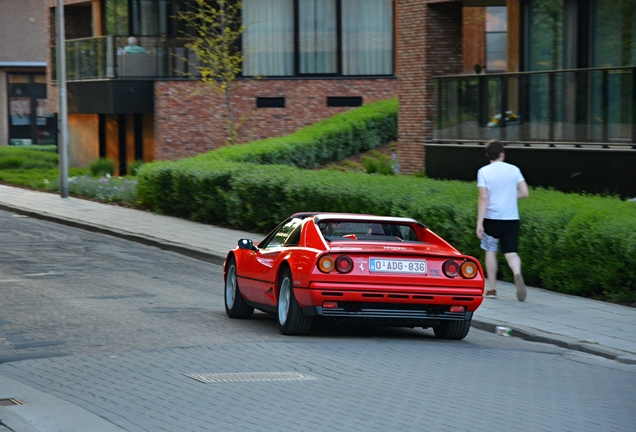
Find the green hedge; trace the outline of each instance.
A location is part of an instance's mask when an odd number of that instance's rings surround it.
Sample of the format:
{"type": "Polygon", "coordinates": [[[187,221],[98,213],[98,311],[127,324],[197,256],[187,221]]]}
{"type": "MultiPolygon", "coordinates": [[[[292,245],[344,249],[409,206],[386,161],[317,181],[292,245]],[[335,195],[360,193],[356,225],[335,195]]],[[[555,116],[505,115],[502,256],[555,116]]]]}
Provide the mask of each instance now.
{"type": "MultiPolygon", "coordinates": [[[[139,184],[137,195],[140,203],[159,212],[208,223],[232,226],[264,233],[295,211],[335,211],[412,217],[424,223],[463,252],[484,259],[475,234],[477,192],[475,182],[442,181],[406,176],[384,176],[347,172],[302,169],[342,158],[349,153],[347,141],[367,137],[364,145],[369,146],[393,136],[395,125],[387,127],[385,121],[375,117],[376,111],[371,106],[335,117],[337,127],[326,121],[280,139],[263,140],[256,143],[225,148],[200,156],[173,162],[160,162],[144,165],[138,175],[139,184]],[[360,124],[367,124],[368,132],[358,129],[360,124]],[[368,122],[361,112],[374,120],[368,122]],[[274,161],[285,165],[266,164],[274,161]]],[[[530,198],[520,201],[521,225],[520,251],[526,283],[560,292],[623,302],[636,301],[636,203],[625,202],[613,197],[583,196],[532,188],[530,198]]],[[[387,108],[392,102],[380,103],[385,118],[395,123],[394,110],[387,108]]],[[[505,279],[510,280],[509,271],[502,258],[500,268],[505,279]]]]}
{"type": "Polygon", "coordinates": [[[313,169],[331,162],[339,161],[397,139],[397,99],[376,102],[344,113],[303,128],[287,136],[265,139],[246,144],[223,147],[217,150],[196,157],[205,160],[223,160],[256,164],[278,164],[293,165],[300,168],[313,169]]]}

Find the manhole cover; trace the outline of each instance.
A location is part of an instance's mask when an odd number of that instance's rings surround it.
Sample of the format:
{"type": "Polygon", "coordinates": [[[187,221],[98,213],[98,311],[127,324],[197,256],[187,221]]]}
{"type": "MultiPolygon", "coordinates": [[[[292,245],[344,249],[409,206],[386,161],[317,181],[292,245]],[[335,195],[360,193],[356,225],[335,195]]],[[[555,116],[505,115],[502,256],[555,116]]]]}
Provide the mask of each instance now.
{"type": "Polygon", "coordinates": [[[239,373],[219,373],[197,374],[183,374],[188,377],[204,383],[218,383],[241,382],[279,381],[301,381],[318,380],[318,378],[295,372],[243,372],[239,373]]]}

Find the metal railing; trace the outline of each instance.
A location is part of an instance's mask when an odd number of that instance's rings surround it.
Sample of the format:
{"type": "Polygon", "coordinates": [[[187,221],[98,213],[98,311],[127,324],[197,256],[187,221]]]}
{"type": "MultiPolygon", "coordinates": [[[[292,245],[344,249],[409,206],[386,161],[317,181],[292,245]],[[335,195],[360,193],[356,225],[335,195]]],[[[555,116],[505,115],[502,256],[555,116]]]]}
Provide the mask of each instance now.
{"type": "MultiPolygon", "coordinates": [[[[146,54],[126,54],[124,48],[127,43],[127,36],[103,36],[99,37],[66,40],[67,81],[74,81],[104,79],[133,78],[153,79],[158,78],[193,78],[198,77],[198,69],[194,66],[197,61],[193,51],[184,46],[178,38],[142,36],[138,38],[141,46],[146,50],[146,54]]],[[[52,76],[56,77],[56,46],[51,51],[52,76]]]]}
{"type": "Polygon", "coordinates": [[[484,142],[490,139],[499,139],[505,142],[534,146],[563,147],[636,149],[636,67],[623,67],[477,75],[445,76],[436,78],[437,112],[433,142],[448,143],[484,142]]]}

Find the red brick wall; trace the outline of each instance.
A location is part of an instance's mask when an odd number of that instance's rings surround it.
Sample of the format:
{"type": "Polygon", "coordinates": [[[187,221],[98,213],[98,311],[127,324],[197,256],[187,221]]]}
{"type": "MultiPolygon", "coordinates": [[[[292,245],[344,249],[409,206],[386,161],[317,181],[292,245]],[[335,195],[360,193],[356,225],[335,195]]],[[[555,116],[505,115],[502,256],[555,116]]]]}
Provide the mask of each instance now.
{"type": "Polygon", "coordinates": [[[400,102],[398,155],[402,173],[411,173],[422,171],[425,165],[425,150],[422,144],[433,136],[436,107],[434,76],[460,73],[462,69],[462,3],[457,1],[411,0],[398,0],[397,15],[397,69],[400,102]]]}
{"type": "Polygon", "coordinates": [[[474,73],[477,64],[484,68],[486,63],[485,54],[485,7],[465,7],[463,11],[463,73],[469,74],[474,73]]]}
{"type": "MultiPolygon", "coordinates": [[[[291,133],[300,128],[349,109],[345,107],[328,107],[326,101],[328,96],[361,96],[365,104],[376,100],[387,99],[397,96],[397,81],[393,79],[320,79],[309,80],[285,79],[263,79],[244,83],[233,97],[233,108],[236,120],[243,123],[240,130],[239,142],[248,142],[254,139],[272,137],[291,133]],[[256,108],[256,97],[285,97],[285,108],[256,108]]],[[[201,85],[193,81],[156,81],[155,86],[155,157],[160,161],[196,155],[224,145],[227,112],[220,97],[196,92],[201,85]]]]}

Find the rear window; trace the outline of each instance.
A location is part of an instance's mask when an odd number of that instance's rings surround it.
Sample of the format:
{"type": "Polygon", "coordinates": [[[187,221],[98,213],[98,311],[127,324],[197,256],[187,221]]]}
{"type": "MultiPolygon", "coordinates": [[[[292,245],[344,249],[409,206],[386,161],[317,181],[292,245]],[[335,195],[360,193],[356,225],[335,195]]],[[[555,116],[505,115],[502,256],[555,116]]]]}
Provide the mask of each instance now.
{"type": "Polygon", "coordinates": [[[411,226],[402,224],[365,222],[328,221],[318,223],[321,232],[326,239],[331,241],[338,239],[372,240],[391,241],[418,241],[417,235],[411,226]]]}

